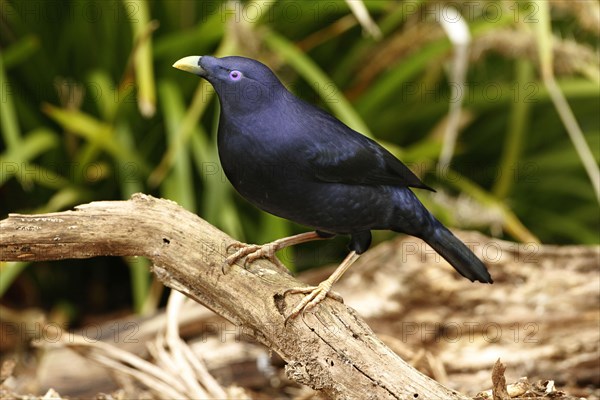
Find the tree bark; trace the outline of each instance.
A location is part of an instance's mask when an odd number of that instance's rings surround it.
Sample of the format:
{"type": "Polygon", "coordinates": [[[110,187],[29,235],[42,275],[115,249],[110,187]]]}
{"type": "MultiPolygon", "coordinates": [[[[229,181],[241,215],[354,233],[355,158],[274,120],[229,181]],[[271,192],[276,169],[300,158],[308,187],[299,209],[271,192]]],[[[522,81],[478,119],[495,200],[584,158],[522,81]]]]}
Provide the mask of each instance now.
{"type": "Polygon", "coordinates": [[[34,261],[103,256],[144,256],[152,261],[154,274],[167,286],[179,291],[236,324],[243,334],[251,336],[279,354],[287,363],[286,372],[291,379],[320,391],[333,398],[358,399],[466,399],[463,395],[450,390],[412,368],[378,339],[367,325],[351,308],[328,298],[313,310],[284,324],[285,317],[300,299],[302,295],[280,295],[286,288],[304,285],[266,260],[255,261],[245,269],[237,265],[232,266],[225,275],[221,272],[221,266],[227,254],[226,249],[234,240],[205,221],[170,201],[137,194],[127,201],[95,202],[79,206],[73,211],[34,215],[12,214],[0,223],[0,259],[4,261],[34,261]]]}

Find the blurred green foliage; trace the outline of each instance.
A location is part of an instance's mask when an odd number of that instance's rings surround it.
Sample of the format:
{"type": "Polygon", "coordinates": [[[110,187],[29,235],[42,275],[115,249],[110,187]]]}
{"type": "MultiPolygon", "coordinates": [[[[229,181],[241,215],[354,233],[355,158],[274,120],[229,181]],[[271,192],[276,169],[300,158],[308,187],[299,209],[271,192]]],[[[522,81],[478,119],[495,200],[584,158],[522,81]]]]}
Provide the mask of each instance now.
{"type": "MultiPolygon", "coordinates": [[[[30,213],[62,210],[93,200],[127,199],[132,193],[143,192],[175,200],[238,239],[260,243],[305,229],[255,210],[235,194],[220,169],[215,144],[219,108],[209,84],[172,68],[172,63],[185,55],[247,55],[269,64],[296,94],[325,108],[357,130],[374,137],[398,155],[430,184],[438,189],[439,194],[418,193],[424,202],[445,222],[453,226],[471,228],[515,240],[554,243],[599,243],[600,215],[592,185],[539,76],[534,26],[543,17],[535,3],[504,1],[452,1],[467,21],[473,38],[458,142],[450,170],[436,168],[442,141],[443,126],[452,97],[447,72],[453,47],[438,24],[450,4],[445,2],[407,1],[367,1],[367,9],[383,33],[378,41],[366,35],[344,1],[223,2],[219,1],[0,1],[0,86],[1,90],[0,183],[0,218],[11,212],[30,213]]],[[[150,296],[150,280],[145,260],[105,258],[92,262],[102,272],[76,273],[79,280],[59,278],[85,262],[53,263],[51,273],[17,263],[1,264],[0,291],[20,306],[64,300],[92,308],[104,309],[123,282],[132,286],[131,306],[138,311],[150,310],[159,300],[150,296]],[[130,265],[131,280],[119,273],[121,264],[130,265]],[[93,299],[80,304],[82,286],[93,299]],[[52,296],[31,293],[55,292],[52,296]]],[[[565,2],[551,7],[555,74],[598,163],[600,156],[600,99],[598,63],[599,28],[587,20],[597,2],[565,2]]],[[[343,240],[333,245],[318,244],[315,251],[296,251],[297,257],[284,257],[290,266],[304,268],[338,260],[343,251],[343,240]]]]}

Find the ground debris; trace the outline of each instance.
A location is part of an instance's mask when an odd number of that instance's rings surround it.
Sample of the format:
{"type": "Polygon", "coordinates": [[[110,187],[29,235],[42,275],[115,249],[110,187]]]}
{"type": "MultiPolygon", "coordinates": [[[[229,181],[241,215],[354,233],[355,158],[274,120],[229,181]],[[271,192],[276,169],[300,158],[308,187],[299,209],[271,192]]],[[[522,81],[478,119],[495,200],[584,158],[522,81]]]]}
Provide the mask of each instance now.
{"type": "Polygon", "coordinates": [[[563,392],[556,389],[555,384],[553,380],[537,381],[531,384],[527,377],[523,377],[513,384],[506,385],[506,380],[504,375],[506,368],[498,359],[494,365],[492,372],[492,380],[493,388],[479,393],[472,400],[505,400],[509,399],[520,400],[544,399],[567,400],[581,400],[582,398],[571,396],[563,392]]]}

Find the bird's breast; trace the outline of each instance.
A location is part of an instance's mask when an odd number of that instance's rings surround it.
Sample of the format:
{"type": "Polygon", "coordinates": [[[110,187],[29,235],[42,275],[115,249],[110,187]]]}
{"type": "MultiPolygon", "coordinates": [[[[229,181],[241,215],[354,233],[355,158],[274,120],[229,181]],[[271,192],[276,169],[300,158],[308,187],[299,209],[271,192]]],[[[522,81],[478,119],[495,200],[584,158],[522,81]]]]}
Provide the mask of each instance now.
{"type": "Polygon", "coordinates": [[[246,199],[260,208],[269,211],[273,205],[282,200],[291,189],[289,182],[297,178],[299,171],[292,166],[292,162],[285,156],[286,152],[277,148],[275,142],[269,138],[269,131],[256,126],[241,126],[229,124],[223,125],[219,126],[218,149],[220,160],[225,174],[236,190],[246,199]]]}

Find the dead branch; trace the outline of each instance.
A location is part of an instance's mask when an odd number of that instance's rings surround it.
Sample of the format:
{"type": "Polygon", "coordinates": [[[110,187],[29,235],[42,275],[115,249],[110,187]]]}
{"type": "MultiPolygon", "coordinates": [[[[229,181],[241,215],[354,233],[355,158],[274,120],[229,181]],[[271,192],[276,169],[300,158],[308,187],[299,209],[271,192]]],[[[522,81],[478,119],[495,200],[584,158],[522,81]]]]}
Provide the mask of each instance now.
{"type": "Polygon", "coordinates": [[[226,247],[235,240],[173,202],[139,194],[126,201],[96,202],[76,207],[75,211],[35,215],[12,214],[0,223],[0,259],[4,261],[34,261],[103,256],[145,256],[153,262],[152,271],[165,285],[181,292],[238,325],[242,333],[254,338],[279,354],[288,364],[286,370],[290,379],[309,386],[331,397],[353,399],[377,398],[466,399],[463,395],[453,392],[415,370],[383,344],[366,324],[353,310],[338,302],[328,299],[311,312],[284,325],[285,317],[300,299],[300,295],[280,296],[284,289],[303,284],[265,260],[255,262],[246,269],[235,266],[225,276],[221,271],[221,264],[226,256],[226,247]]]}

